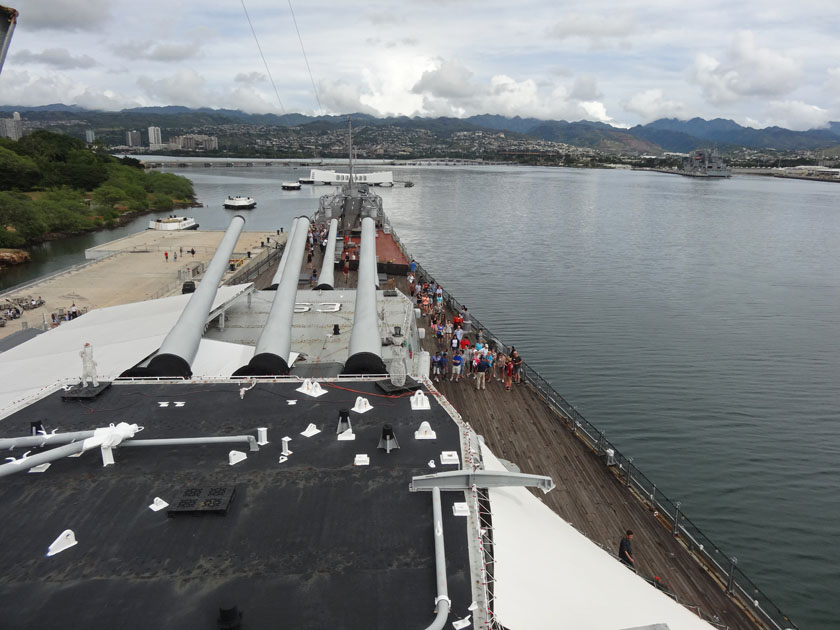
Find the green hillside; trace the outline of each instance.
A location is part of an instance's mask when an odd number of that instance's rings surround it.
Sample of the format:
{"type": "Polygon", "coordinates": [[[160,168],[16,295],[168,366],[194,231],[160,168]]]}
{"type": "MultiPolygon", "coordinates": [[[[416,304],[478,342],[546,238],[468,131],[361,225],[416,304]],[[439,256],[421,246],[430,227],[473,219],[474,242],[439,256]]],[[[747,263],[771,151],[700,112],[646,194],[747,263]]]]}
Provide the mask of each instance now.
{"type": "Polygon", "coordinates": [[[84,142],[68,136],[44,131],[37,131],[16,142],[0,138],[0,247],[19,247],[60,234],[78,233],[116,224],[124,213],[151,210],[170,210],[177,204],[191,202],[194,198],[192,183],[184,177],[156,172],[146,173],[136,160],[129,158],[121,160],[86,146],[84,142]]]}

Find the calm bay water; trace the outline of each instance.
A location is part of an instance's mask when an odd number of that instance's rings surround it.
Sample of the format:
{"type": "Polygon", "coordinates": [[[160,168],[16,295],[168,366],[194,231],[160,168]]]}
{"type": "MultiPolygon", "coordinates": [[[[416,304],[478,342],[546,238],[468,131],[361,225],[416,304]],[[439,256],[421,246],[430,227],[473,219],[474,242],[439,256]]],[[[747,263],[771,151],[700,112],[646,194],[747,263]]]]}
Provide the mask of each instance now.
{"type": "MultiPolygon", "coordinates": [[[[379,190],[396,231],[416,258],[500,338],[521,350],[523,356],[673,500],[682,500],[682,509],[728,556],[737,555],[740,568],[802,628],[834,628],[839,617],[840,555],[837,539],[840,505],[840,185],[750,177],[710,182],[646,172],[501,167],[395,168],[395,178],[414,180],[416,187],[379,190]]],[[[255,196],[260,206],[246,214],[248,231],[288,228],[293,217],[313,212],[326,187],[305,187],[299,192],[280,191],[279,182],[307,174],[307,168],[178,169],[192,179],[205,208],[188,211],[206,229],[224,229],[233,213],[220,207],[228,193],[255,196]]],[[[84,248],[142,229],[153,214],[120,229],[49,244],[36,252],[36,264],[0,276],[2,287],[82,261],[84,248]]]]}

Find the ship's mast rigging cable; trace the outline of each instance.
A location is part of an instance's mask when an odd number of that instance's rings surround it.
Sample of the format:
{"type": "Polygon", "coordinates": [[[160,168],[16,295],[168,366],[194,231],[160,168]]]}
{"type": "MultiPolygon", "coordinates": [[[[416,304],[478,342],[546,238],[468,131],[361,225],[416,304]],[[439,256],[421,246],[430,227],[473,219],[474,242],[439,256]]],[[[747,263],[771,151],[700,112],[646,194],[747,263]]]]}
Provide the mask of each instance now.
{"type": "Polygon", "coordinates": [[[314,94],[318,105],[318,113],[322,114],[323,112],[318,93],[310,67],[307,56],[297,22],[291,0],[288,0],[289,7],[300,44],[303,56],[313,89],[314,94]]]}
{"type": "Polygon", "coordinates": [[[283,114],[286,113],[278,92],[261,47],[256,33],[245,5],[244,0],[241,0],[241,3],[256,43],[270,81],[283,114]]]}

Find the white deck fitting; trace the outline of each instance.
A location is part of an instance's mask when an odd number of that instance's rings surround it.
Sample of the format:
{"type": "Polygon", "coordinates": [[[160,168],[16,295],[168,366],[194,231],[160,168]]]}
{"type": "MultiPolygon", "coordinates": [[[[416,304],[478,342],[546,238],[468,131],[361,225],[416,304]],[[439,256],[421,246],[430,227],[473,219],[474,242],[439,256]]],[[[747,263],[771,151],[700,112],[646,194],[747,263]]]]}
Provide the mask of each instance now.
{"type": "Polygon", "coordinates": [[[442,465],[459,465],[460,463],[459,457],[457,451],[443,451],[440,456],[440,460],[442,465]]]}
{"type": "Polygon", "coordinates": [[[472,624],[471,615],[467,615],[465,618],[458,620],[452,622],[452,625],[455,630],[460,630],[469,626],[472,624]]]}
{"type": "Polygon", "coordinates": [[[469,516],[469,508],[467,503],[463,502],[457,502],[453,504],[453,515],[456,516],[465,516],[463,517],[469,516]]]}
{"type": "MultiPolygon", "coordinates": [[[[108,381],[117,377],[129,367],[138,363],[155,352],[178,319],[191,295],[187,294],[94,310],[2,353],[0,364],[0,410],[52,386],[58,381],[81,378],[81,364],[79,353],[87,341],[94,347],[98,375],[101,381],[108,381]]],[[[214,310],[233,299],[251,285],[238,285],[229,287],[220,287],[213,304],[214,310]]]]}
{"type": "Polygon", "coordinates": [[[311,437],[321,432],[314,423],[310,423],[304,431],[300,433],[302,435],[306,437],[311,437]]]}
{"type": "Polygon", "coordinates": [[[327,393],[321,386],[319,382],[313,379],[305,379],[302,385],[295,391],[314,397],[318,397],[327,393]]]}
{"type": "Polygon", "coordinates": [[[164,508],[169,506],[169,503],[159,497],[155,497],[152,504],[148,506],[151,510],[156,512],[161,510],[164,508]]]}
{"type": "Polygon", "coordinates": [[[354,461],[354,466],[364,466],[369,465],[370,459],[367,454],[356,454],[354,461]]]}
{"type": "Polygon", "coordinates": [[[232,466],[239,463],[247,458],[246,453],[240,451],[232,450],[229,453],[229,465],[232,466]]]}
{"type": "Polygon", "coordinates": [[[350,428],[345,431],[337,435],[337,440],[342,441],[348,441],[355,440],[355,435],[352,430],[352,428],[350,428]]]}
{"type": "Polygon", "coordinates": [[[428,398],[422,390],[418,389],[415,394],[410,397],[411,406],[412,410],[430,410],[430,403],[428,398]]]}
{"type": "Polygon", "coordinates": [[[270,443],[269,442],[267,436],[268,427],[260,427],[257,429],[258,433],[258,437],[257,444],[260,446],[264,446],[270,443]]]}
{"type": "Polygon", "coordinates": [[[46,471],[51,466],[51,462],[47,462],[33,467],[28,470],[28,473],[42,473],[46,471]]]}
{"type": "Polygon", "coordinates": [[[370,403],[367,398],[360,396],[357,398],[354,407],[350,410],[359,413],[364,413],[373,409],[372,405],[370,403]]]}
{"type": "Polygon", "coordinates": [[[414,435],[416,440],[432,440],[436,439],[436,432],[432,431],[429,421],[423,421],[414,435]]]}
{"type": "MultiPolygon", "coordinates": [[[[489,492],[493,523],[493,552],[495,563],[495,612],[500,623],[513,630],[554,630],[558,628],[574,628],[578,630],[611,630],[667,624],[668,630],[713,630],[710,625],[635,574],[564,521],[525,488],[493,488],[489,492]],[[601,601],[604,605],[593,608],[592,601],[601,601]]],[[[506,470],[497,458],[482,444],[482,456],[487,470],[506,470]]]]}
{"type": "Polygon", "coordinates": [[[46,556],[51,557],[77,544],[77,541],[73,530],[67,529],[58,536],[49,546],[46,556]]]}

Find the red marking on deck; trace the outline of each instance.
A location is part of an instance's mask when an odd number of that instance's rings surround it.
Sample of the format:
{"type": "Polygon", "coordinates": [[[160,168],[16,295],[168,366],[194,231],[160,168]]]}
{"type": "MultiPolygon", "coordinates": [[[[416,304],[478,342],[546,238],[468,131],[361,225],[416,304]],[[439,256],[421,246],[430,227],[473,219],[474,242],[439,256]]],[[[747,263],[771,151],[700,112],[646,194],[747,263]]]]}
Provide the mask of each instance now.
{"type": "MultiPolygon", "coordinates": [[[[377,230],[376,251],[378,262],[382,263],[389,262],[400,265],[408,265],[409,261],[393,238],[393,234],[386,234],[381,230],[377,230]]],[[[360,243],[361,237],[352,235],[349,239],[351,254],[355,254],[358,257],[357,249],[360,243]]]]}

